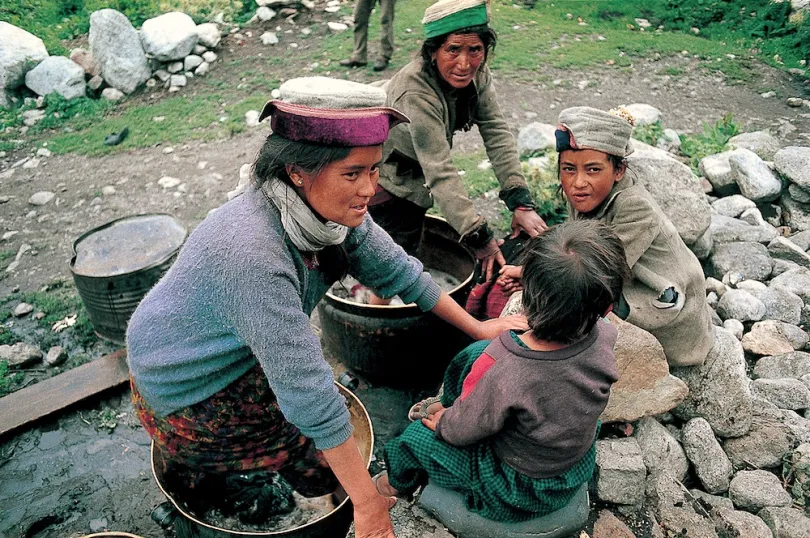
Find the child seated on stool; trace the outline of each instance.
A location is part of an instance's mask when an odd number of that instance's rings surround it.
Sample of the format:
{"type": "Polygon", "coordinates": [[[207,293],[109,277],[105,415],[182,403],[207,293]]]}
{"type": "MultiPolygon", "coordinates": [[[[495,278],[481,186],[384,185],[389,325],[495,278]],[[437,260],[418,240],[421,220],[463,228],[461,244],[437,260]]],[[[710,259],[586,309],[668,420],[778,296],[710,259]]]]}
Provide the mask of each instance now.
{"type": "Polygon", "coordinates": [[[520,335],[508,330],[492,341],[475,342],[456,356],[446,370],[441,403],[431,406],[428,417],[414,423],[385,446],[384,455],[389,471],[374,478],[379,492],[386,496],[407,495],[426,482],[464,493],[468,509],[494,521],[515,522],[542,516],[566,506],[581,485],[590,479],[595,465],[595,445],[600,415],[607,404],[611,385],[619,378],[613,350],[618,330],[601,318],[609,312],[630,275],[621,241],[607,226],[593,221],[572,221],[557,226],[530,241],[525,249],[523,274],[524,308],[530,330],[520,335]]]}

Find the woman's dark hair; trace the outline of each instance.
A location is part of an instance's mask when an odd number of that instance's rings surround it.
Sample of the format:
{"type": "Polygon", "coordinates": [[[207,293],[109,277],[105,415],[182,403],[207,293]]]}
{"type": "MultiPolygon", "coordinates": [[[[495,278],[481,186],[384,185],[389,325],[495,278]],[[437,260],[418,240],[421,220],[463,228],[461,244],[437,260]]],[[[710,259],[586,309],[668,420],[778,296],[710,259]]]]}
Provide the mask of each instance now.
{"type": "MultiPolygon", "coordinates": [[[[308,174],[317,175],[327,164],[347,158],[351,151],[351,147],[328,146],[305,142],[293,141],[272,133],[267,138],[254,163],[252,170],[253,181],[258,187],[268,181],[282,181],[295,188],[287,172],[287,166],[294,166],[308,174]]],[[[348,257],[342,245],[334,245],[322,249],[318,254],[319,265],[329,282],[339,280],[345,276],[348,268],[348,257]]]]}
{"type": "Polygon", "coordinates": [[[497,42],[497,34],[487,25],[479,25],[465,28],[464,28],[445,34],[426,39],[423,43],[421,49],[421,56],[423,60],[423,70],[427,71],[433,68],[433,56],[447,40],[452,34],[475,34],[480,38],[484,45],[484,63],[486,63],[489,55],[495,49],[497,42]]]}
{"type": "Polygon", "coordinates": [[[604,316],[610,306],[619,300],[623,286],[631,277],[622,242],[610,228],[597,221],[583,219],[568,221],[553,227],[527,244],[523,254],[523,304],[528,323],[535,337],[545,340],[568,344],[579,340],[590,332],[599,318],[604,316]]]}

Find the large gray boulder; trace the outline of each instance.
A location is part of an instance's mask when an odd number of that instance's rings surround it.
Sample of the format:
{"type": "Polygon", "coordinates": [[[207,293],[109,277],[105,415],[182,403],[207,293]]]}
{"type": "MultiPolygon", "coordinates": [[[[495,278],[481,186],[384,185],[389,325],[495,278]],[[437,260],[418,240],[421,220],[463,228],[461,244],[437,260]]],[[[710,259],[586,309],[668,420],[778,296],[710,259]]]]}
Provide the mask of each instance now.
{"type": "Polygon", "coordinates": [[[740,289],[732,289],[728,291],[719,299],[716,311],[723,320],[734,319],[745,322],[748,321],[758,321],[764,318],[766,310],[764,304],[747,291],[740,289]]]}
{"type": "Polygon", "coordinates": [[[810,147],[791,146],[782,149],[775,154],[774,163],[776,170],[791,182],[796,184],[803,189],[810,190],[810,147]]]}
{"type": "Polygon", "coordinates": [[[627,158],[628,166],[640,184],[647,189],[677,230],[684,242],[688,245],[694,244],[706,232],[711,222],[711,208],[702,190],[700,182],[689,167],[678,161],[666,152],[634,140],[633,144],[634,152],[627,158]]]}
{"type": "MultiPolygon", "coordinates": [[[[6,90],[10,90],[18,87],[24,83],[26,73],[35,66],[49,56],[42,40],[28,32],[4,21],[0,21],[0,100],[4,100],[2,96],[6,90]]],[[[6,106],[1,102],[0,106],[6,106]]]]}
{"type": "Polygon", "coordinates": [[[746,511],[721,509],[711,512],[712,519],[715,521],[718,536],[731,537],[760,538],[773,538],[773,534],[765,522],[757,516],[746,511]]]}
{"type": "Polygon", "coordinates": [[[667,472],[682,482],[686,476],[689,468],[689,463],[682,447],[672,434],[662,425],[652,417],[643,417],[637,424],[634,435],[641,451],[643,460],[649,474],[654,475],[663,472],[667,472]]]}
{"type": "Polygon", "coordinates": [[[727,491],[733,471],[732,464],[715,437],[710,425],[704,418],[694,418],[685,425],[682,431],[683,446],[686,456],[693,465],[698,478],[706,491],[710,493],[721,493],[727,491]]]}
{"type": "Polygon", "coordinates": [[[799,510],[789,507],[767,507],[757,514],[768,526],[771,530],[774,538],[807,538],[810,534],[810,519],[799,510]]]}
{"type": "Polygon", "coordinates": [[[717,538],[718,536],[715,530],[715,525],[704,508],[697,511],[686,489],[669,474],[664,473],[650,479],[648,490],[648,499],[662,528],[672,532],[667,533],[674,536],[678,535],[693,538],[717,538]]]}
{"type": "Polygon", "coordinates": [[[722,445],[726,455],[735,469],[741,469],[751,466],[758,468],[773,468],[781,465],[783,457],[793,449],[794,438],[789,429],[779,419],[755,414],[752,426],[748,433],[741,437],[726,440],[722,445]]]}
{"type": "Polygon", "coordinates": [[[645,489],[646,469],[639,446],[635,438],[627,438],[611,440],[597,440],[596,445],[596,468],[597,472],[596,487],[596,493],[598,498],[604,501],[625,505],[639,505],[643,502],[645,489]]]}
{"type": "Polygon", "coordinates": [[[718,214],[711,215],[711,223],[710,228],[712,232],[712,236],[715,243],[747,241],[748,242],[758,242],[766,244],[778,235],[778,231],[774,227],[767,225],[762,225],[754,226],[748,223],[738,219],[723,216],[718,214]]]}
{"type": "Polygon", "coordinates": [[[806,204],[810,203],[810,192],[800,187],[794,183],[790,183],[788,186],[788,195],[794,200],[801,203],[806,204]]]}
{"type": "Polygon", "coordinates": [[[745,211],[749,209],[756,208],[756,204],[746,197],[739,194],[735,194],[727,197],[719,198],[711,204],[712,209],[718,214],[728,217],[737,218],[745,211]]]}
{"type": "Polygon", "coordinates": [[[67,100],[85,96],[85,73],[82,67],[68,58],[60,56],[49,56],[26,74],[25,79],[27,87],[39,95],[44,96],[55,92],[61,95],[67,100]]]}
{"type": "Polygon", "coordinates": [[[792,269],[781,274],[773,278],[769,283],[769,287],[774,288],[780,288],[785,289],[798,296],[806,303],[810,303],[810,271],[806,268],[802,267],[797,269],[792,269]]]}
{"type": "Polygon", "coordinates": [[[182,59],[191,53],[198,39],[196,25],[191,17],[181,12],[170,12],[145,21],[142,26],[140,36],[144,51],[158,60],[165,62],[182,59]]]}
{"type": "Polygon", "coordinates": [[[712,186],[715,193],[721,196],[725,196],[736,193],[739,189],[736,183],[729,161],[730,157],[736,150],[732,150],[705,157],[700,161],[699,166],[700,173],[707,179],[712,186]]]}
{"type": "Polygon", "coordinates": [[[770,320],[775,320],[794,325],[798,325],[800,321],[803,302],[801,298],[788,290],[778,287],[770,287],[764,290],[748,290],[750,294],[758,299],[764,304],[766,309],[764,318],[770,320]]]}
{"type": "Polygon", "coordinates": [[[783,378],[790,378],[799,379],[810,373],[810,353],[797,351],[769,357],[764,357],[758,360],[754,368],[754,376],[758,378],[778,379],[783,378]]]}
{"type": "Polygon", "coordinates": [[[537,122],[533,122],[519,130],[517,140],[517,147],[520,154],[526,156],[536,152],[541,152],[546,150],[555,148],[556,142],[555,136],[556,126],[537,122]]]}
{"type": "Polygon", "coordinates": [[[782,210],[783,221],[789,225],[793,231],[801,231],[810,230],[810,204],[801,203],[788,196],[782,196],[779,200],[779,205],[782,210]]]}
{"type": "Polygon", "coordinates": [[[767,471],[757,470],[753,471],[740,471],[732,479],[729,490],[729,496],[737,508],[752,512],[756,512],[767,507],[778,507],[789,506],[793,503],[790,495],[785,491],[776,475],[767,471]]]}
{"type": "Polygon", "coordinates": [[[89,41],[91,53],[95,59],[101,66],[103,78],[110,86],[128,94],[133,92],[151,76],[151,72],[137,32],[126,17],[121,13],[112,9],[102,9],[91,14],[90,21],[89,41]]]}
{"type": "Polygon", "coordinates": [[[772,403],[780,409],[787,410],[800,410],[810,408],[810,390],[805,383],[799,380],[787,378],[779,379],[767,379],[762,378],[754,380],[751,384],[751,393],[757,397],[762,398],[772,403]]]}
{"type": "Polygon", "coordinates": [[[732,272],[741,274],[744,279],[751,280],[764,281],[771,275],[773,263],[766,247],[757,242],[733,242],[729,243],[721,243],[716,246],[713,253],[709,258],[709,263],[712,275],[720,281],[726,273],[732,272]]]}
{"type": "Polygon", "coordinates": [[[757,203],[772,201],[779,197],[782,189],[782,183],[760,157],[748,149],[739,149],[730,156],[729,161],[732,172],[743,196],[757,203]]]}
{"type": "Polygon", "coordinates": [[[670,374],[669,367],[662,347],[655,337],[647,332],[610,314],[609,319],[617,327],[619,334],[614,350],[619,376],[618,381],[613,384],[607,406],[600,417],[603,423],[620,422],[631,422],[646,416],[657,415],[670,411],[686,397],[688,390],[684,382],[670,374]]]}
{"type": "Polygon", "coordinates": [[[715,330],[715,342],[704,363],[698,366],[678,368],[673,369],[672,373],[682,379],[689,388],[689,393],[682,403],[673,410],[674,414],[683,420],[689,420],[698,417],[704,417],[719,437],[737,437],[745,434],[750,428],[752,417],[752,397],[749,386],[743,349],[739,341],[726,329],[717,326],[715,330]]]}
{"type": "Polygon", "coordinates": [[[733,137],[729,140],[729,144],[735,147],[749,150],[755,153],[763,160],[772,161],[775,155],[781,148],[779,141],[767,131],[758,131],[754,132],[742,133],[733,137]]]}
{"type": "Polygon", "coordinates": [[[774,258],[782,259],[790,261],[804,267],[810,268],[810,256],[795,243],[784,237],[778,236],[771,241],[768,245],[768,253],[774,258]]]}

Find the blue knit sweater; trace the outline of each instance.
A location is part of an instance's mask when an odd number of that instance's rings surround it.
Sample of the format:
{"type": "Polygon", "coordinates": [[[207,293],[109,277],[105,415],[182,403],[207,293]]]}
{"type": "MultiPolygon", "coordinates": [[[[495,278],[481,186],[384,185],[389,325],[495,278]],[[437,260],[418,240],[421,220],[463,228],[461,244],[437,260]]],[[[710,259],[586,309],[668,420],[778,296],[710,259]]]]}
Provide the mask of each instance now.
{"type": "MultiPolygon", "coordinates": [[[[163,416],[211,397],[247,372],[258,360],[285,416],[321,449],[333,448],[348,439],[352,431],[345,403],[333,384],[333,373],[323,357],[320,343],[310,328],[309,315],[331,285],[319,268],[308,268],[301,254],[285,235],[277,208],[257,189],[251,189],[210,214],[191,234],[170,270],[142,301],[131,318],[127,334],[128,362],[138,391],[155,411],[163,416]]],[[[424,271],[419,261],[410,257],[367,216],[360,226],[350,230],[344,244],[349,260],[349,273],[383,297],[399,296],[406,302],[414,302],[424,311],[434,308],[441,290],[424,271]]]]}

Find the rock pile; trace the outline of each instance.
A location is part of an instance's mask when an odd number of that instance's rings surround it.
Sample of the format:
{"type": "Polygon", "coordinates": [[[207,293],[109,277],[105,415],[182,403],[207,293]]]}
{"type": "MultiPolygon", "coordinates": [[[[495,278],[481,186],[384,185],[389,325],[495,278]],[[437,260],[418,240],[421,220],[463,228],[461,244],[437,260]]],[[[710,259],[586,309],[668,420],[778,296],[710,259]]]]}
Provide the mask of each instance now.
{"type": "Polygon", "coordinates": [[[706,195],[700,187],[702,181],[670,154],[637,142],[629,166],[654,197],[705,267],[707,303],[713,308],[716,331],[715,343],[703,366],[668,369],[662,350],[652,336],[614,317],[621,334],[615,350],[621,378],[614,386],[602,423],[635,422],[634,427],[614,428],[625,433],[597,441],[596,494],[602,501],[615,504],[619,512],[646,510],[665,530],[689,536],[810,537],[810,518],[792,506],[810,501],[806,463],[810,463],[810,358],[807,328],[810,313],[810,147],[780,147],[778,140],[765,131],[735,136],[732,150],[702,159],[700,170],[713,189],[706,195]]]}

